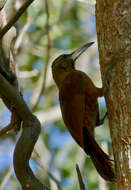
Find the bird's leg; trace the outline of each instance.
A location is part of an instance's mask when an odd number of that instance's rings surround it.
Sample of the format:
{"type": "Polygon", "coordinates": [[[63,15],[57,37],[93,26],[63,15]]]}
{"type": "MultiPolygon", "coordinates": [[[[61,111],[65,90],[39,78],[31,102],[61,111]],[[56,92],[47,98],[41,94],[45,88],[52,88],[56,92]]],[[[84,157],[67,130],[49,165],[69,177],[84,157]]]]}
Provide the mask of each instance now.
{"type": "Polygon", "coordinates": [[[107,115],[107,111],[102,118],[101,120],[98,116],[98,120],[96,122],[95,126],[98,127],[103,124],[105,119],[107,115]]]}

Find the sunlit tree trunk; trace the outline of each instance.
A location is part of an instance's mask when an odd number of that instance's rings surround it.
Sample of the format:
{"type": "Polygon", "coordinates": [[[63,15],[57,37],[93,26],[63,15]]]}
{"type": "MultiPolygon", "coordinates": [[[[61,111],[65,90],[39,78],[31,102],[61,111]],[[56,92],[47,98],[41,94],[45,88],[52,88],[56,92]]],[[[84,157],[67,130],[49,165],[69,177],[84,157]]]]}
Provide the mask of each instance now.
{"type": "Polygon", "coordinates": [[[115,162],[115,167],[117,179],[117,185],[119,190],[131,190],[131,91],[128,89],[131,89],[131,57],[129,52],[131,48],[130,34],[131,16],[131,6],[130,1],[126,0],[118,1],[120,0],[109,0],[111,1],[103,0],[96,0],[96,22],[98,41],[98,45],[100,62],[103,84],[105,88],[105,95],[108,113],[109,122],[112,141],[114,158],[115,162]]]}

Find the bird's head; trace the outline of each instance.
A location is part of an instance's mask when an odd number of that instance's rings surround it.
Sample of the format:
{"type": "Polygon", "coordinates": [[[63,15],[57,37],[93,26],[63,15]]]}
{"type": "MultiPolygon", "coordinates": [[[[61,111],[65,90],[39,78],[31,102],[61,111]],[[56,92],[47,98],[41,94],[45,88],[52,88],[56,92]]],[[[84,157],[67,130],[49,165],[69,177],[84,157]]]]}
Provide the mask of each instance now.
{"type": "Polygon", "coordinates": [[[61,85],[61,83],[72,69],[75,69],[75,62],[78,57],[88,48],[95,42],[89,42],[91,43],[87,43],[82,46],[71,53],[69,54],[63,54],[59,56],[53,61],[52,65],[52,69],[53,77],[58,86],[59,86],[59,82],[61,85]]]}

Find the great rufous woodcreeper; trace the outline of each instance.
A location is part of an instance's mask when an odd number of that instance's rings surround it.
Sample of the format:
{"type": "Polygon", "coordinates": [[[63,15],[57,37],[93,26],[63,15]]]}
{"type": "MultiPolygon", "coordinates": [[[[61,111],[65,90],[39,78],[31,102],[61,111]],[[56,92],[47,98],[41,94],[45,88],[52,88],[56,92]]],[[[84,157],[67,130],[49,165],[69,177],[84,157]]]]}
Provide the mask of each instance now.
{"type": "Polygon", "coordinates": [[[99,117],[98,98],[103,96],[103,88],[99,88],[95,86],[89,77],[83,72],[75,69],[75,60],[88,48],[95,42],[91,42],[86,44],[74,51],[70,54],[63,54],[61,55],[53,61],[52,68],[53,77],[58,87],[59,91],[59,98],[62,115],[64,122],[68,129],[70,133],[75,140],[84,150],[90,157],[94,164],[98,172],[105,180],[110,181],[115,181],[115,175],[112,168],[112,163],[107,154],[100,148],[95,140],[94,135],[94,131],[95,127],[101,124],[99,117]]]}

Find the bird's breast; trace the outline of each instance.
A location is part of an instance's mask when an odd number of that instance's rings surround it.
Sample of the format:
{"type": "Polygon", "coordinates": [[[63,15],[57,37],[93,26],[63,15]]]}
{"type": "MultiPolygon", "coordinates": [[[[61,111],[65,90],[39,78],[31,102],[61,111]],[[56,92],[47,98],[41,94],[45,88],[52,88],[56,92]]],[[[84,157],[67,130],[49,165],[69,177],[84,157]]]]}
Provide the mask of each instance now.
{"type": "Polygon", "coordinates": [[[86,79],[85,75],[81,72],[73,72],[64,80],[60,88],[59,89],[59,97],[61,110],[63,119],[65,124],[73,137],[78,143],[82,148],[83,144],[83,126],[87,127],[93,135],[94,129],[97,117],[98,110],[98,106],[97,99],[90,95],[87,90],[88,86],[86,83],[86,79]]]}

